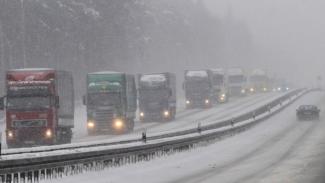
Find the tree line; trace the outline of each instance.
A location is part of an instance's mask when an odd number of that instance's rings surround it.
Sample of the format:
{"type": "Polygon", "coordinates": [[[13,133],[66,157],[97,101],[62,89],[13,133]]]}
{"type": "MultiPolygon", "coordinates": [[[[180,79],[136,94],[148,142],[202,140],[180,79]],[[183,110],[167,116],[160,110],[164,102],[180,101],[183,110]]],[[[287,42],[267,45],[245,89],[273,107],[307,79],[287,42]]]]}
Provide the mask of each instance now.
{"type": "Polygon", "coordinates": [[[179,72],[185,69],[214,67],[219,65],[230,66],[238,59],[249,60],[252,50],[252,42],[249,31],[245,24],[235,19],[230,13],[224,17],[213,16],[206,8],[202,0],[70,0],[0,0],[0,60],[1,84],[3,88],[3,77],[6,70],[11,68],[32,67],[48,67],[60,69],[71,70],[78,79],[75,83],[78,90],[85,87],[85,77],[85,73],[101,70],[115,70],[135,73],[144,72],[157,72],[166,70],[174,72],[179,72]]]}

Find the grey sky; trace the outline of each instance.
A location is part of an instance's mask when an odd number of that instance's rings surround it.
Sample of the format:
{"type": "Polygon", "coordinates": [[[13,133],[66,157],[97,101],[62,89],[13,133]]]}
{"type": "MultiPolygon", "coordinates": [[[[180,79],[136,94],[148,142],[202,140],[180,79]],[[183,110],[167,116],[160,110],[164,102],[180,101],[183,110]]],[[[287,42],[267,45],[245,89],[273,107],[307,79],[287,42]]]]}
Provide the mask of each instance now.
{"type": "Polygon", "coordinates": [[[305,83],[315,79],[316,75],[325,73],[324,69],[325,67],[325,18],[325,1],[321,0],[205,0],[208,7],[212,12],[220,16],[225,16],[230,9],[235,18],[246,22],[252,33],[253,39],[259,54],[256,59],[257,66],[269,68],[272,70],[277,70],[278,74],[287,75],[292,79],[298,81],[302,80],[305,83]]]}

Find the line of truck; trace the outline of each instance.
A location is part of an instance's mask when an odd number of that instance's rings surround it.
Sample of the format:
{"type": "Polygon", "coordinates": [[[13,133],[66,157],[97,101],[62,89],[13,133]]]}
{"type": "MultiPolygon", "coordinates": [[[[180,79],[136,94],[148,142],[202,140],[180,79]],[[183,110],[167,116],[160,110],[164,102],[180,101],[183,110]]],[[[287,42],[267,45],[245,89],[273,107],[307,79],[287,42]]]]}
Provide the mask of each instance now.
{"type": "MultiPolygon", "coordinates": [[[[9,148],[70,143],[73,135],[72,130],[74,126],[74,90],[72,73],[53,69],[33,68],[35,69],[18,69],[6,71],[6,95],[0,99],[0,110],[6,110],[6,141],[9,148]]],[[[87,120],[86,124],[89,136],[104,133],[122,134],[133,131],[137,112],[140,121],[144,122],[151,121],[171,121],[175,119],[177,102],[176,79],[175,74],[168,72],[144,74],[139,74],[136,78],[134,75],[120,72],[104,71],[87,74],[86,85],[86,93],[83,97],[83,103],[86,107],[87,113],[87,120]]],[[[250,93],[271,91],[269,81],[264,73],[258,72],[249,79],[243,69],[236,68],[232,69],[185,70],[183,87],[185,94],[185,102],[186,108],[209,108],[218,103],[225,103],[233,96],[244,96],[250,93]]]]}

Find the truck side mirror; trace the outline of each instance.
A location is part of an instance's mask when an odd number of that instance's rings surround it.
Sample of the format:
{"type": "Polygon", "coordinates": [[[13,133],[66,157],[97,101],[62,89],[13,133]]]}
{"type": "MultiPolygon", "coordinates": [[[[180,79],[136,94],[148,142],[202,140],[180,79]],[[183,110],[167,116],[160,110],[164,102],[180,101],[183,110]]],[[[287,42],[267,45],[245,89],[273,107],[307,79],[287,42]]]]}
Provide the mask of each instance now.
{"type": "Polygon", "coordinates": [[[85,94],[83,97],[83,105],[87,105],[87,102],[85,94]]]}
{"type": "Polygon", "coordinates": [[[4,101],[5,97],[1,97],[0,100],[0,110],[4,110],[5,106],[5,105],[4,101]]]}
{"type": "Polygon", "coordinates": [[[55,99],[55,106],[56,108],[60,108],[60,105],[59,96],[56,96],[55,99]]]}

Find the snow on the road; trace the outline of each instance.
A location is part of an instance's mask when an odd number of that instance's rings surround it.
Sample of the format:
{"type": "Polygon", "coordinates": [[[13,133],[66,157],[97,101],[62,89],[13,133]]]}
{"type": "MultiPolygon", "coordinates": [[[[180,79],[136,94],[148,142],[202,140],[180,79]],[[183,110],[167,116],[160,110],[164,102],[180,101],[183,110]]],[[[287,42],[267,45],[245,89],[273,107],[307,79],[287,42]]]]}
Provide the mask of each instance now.
{"type": "Polygon", "coordinates": [[[316,141],[323,140],[324,134],[320,132],[325,126],[323,122],[296,122],[295,110],[299,104],[318,104],[325,99],[322,93],[312,93],[299,100],[282,112],[257,126],[247,131],[205,147],[197,148],[190,151],[177,154],[153,160],[149,162],[143,162],[97,172],[90,172],[57,180],[53,180],[48,182],[97,182],[101,183],[114,182],[184,182],[264,182],[296,182],[298,175],[305,170],[306,166],[303,166],[314,158],[313,154],[319,151],[316,141]]]}
{"type": "MultiPolygon", "coordinates": [[[[252,108],[263,105],[269,101],[282,95],[285,93],[269,93],[265,94],[259,94],[250,96],[243,98],[238,98],[224,105],[220,105],[210,109],[206,110],[188,110],[193,112],[184,116],[182,114],[188,111],[181,112],[179,117],[177,116],[176,120],[168,123],[156,122],[146,123],[136,122],[135,130],[132,134],[118,135],[110,135],[88,136],[86,132],[86,128],[85,125],[80,126],[76,127],[76,133],[73,141],[74,143],[94,141],[108,139],[121,140],[119,139],[132,138],[139,137],[142,131],[146,131],[151,134],[159,133],[163,132],[166,133],[183,129],[188,128],[195,128],[199,122],[216,122],[221,119],[234,117],[248,110],[252,110],[252,108]]],[[[81,113],[80,112],[78,118],[85,118],[84,116],[80,117],[81,113]]],[[[85,109],[79,108],[80,111],[85,109]]]]}
{"type": "MultiPolygon", "coordinates": [[[[236,112],[244,111],[248,106],[255,107],[262,105],[268,101],[273,100],[272,96],[275,98],[285,94],[273,93],[275,94],[264,94],[256,95],[245,98],[241,98],[229,103],[225,105],[220,106],[207,110],[200,111],[196,114],[191,115],[190,118],[197,119],[203,119],[202,117],[206,118],[208,116],[209,118],[214,117],[221,117],[225,115],[236,116],[236,112]]],[[[139,132],[135,131],[134,133],[123,135],[112,135],[90,136],[80,137],[75,138],[75,142],[72,144],[68,144],[53,146],[47,146],[28,148],[24,148],[5,150],[5,153],[25,152],[38,151],[46,150],[51,149],[61,148],[81,146],[87,146],[91,144],[95,144],[108,143],[119,141],[134,139],[139,139],[141,131],[139,132]]],[[[178,128],[185,126],[188,128],[194,128],[197,126],[189,126],[191,121],[187,119],[189,121],[180,121],[168,123],[153,123],[155,128],[151,128],[158,130],[155,132],[147,132],[151,136],[159,134],[167,133],[157,127],[163,128],[168,127],[170,128],[171,125],[178,125],[178,128]]],[[[141,129],[141,124],[136,127],[141,129]]],[[[184,117],[179,118],[188,118],[189,116],[184,117]]],[[[82,113],[79,113],[79,117],[80,117],[82,113]]],[[[144,123],[142,127],[148,123],[144,123]]],[[[78,115],[77,111],[75,115],[78,115]]],[[[78,108],[81,109],[81,107],[78,108]]]]}

